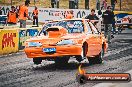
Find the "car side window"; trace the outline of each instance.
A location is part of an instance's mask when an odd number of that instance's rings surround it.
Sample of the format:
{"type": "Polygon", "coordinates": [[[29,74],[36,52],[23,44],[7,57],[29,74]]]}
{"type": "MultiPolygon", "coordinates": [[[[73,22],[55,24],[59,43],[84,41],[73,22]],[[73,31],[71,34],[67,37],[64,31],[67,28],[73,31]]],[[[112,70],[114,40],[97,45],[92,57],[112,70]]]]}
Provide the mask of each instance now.
{"type": "Polygon", "coordinates": [[[87,21],[85,21],[86,26],[88,30],[87,32],[88,34],[92,34],[92,31],[87,21]]]}
{"type": "Polygon", "coordinates": [[[90,22],[89,23],[92,29],[94,34],[98,34],[99,33],[96,27],[90,22]]]}

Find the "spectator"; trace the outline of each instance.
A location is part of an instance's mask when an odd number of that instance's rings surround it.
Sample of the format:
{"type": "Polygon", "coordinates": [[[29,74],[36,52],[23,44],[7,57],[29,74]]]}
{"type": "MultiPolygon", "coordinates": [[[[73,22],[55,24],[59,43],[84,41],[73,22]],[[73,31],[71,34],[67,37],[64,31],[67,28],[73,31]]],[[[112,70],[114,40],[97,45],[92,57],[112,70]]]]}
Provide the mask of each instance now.
{"type": "Polygon", "coordinates": [[[85,0],[85,9],[89,9],[89,0],[85,0]]]}
{"type": "Polygon", "coordinates": [[[75,16],[73,16],[73,11],[72,10],[70,11],[69,12],[66,16],[66,19],[71,19],[75,16]]]}
{"type": "Polygon", "coordinates": [[[85,19],[94,20],[98,20],[100,19],[96,16],[95,11],[93,8],[91,11],[91,15],[90,13],[89,15],[85,17],[85,19]]]}
{"type": "Polygon", "coordinates": [[[75,4],[74,0],[69,0],[69,9],[74,9],[75,8],[75,4]]]}
{"type": "Polygon", "coordinates": [[[99,10],[100,10],[100,0],[96,0],[96,9],[99,10]]]}
{"type": "Polygon", "coordinates": [[[113,12],[115,9],[115,5],[117,2],[117,0],[111,0],[111,4],[113,12]]]}
{"type": "Polygon", "coordinates": [[[55,8],[55,2],[56,4],[55,0],[51,0],[51,7],[54,8],[55,8]]]}
{"type": "Polygon", "coordinates": [[[2,15],[2,11],[0,6],[0,15],[2,15]]]}
{"type": "Polygon", "coordinates": [[[105,27],[104,34],[107,39],[108,37],[108,43],[111,43],[110,39],[111,41],[111,33],[112,25],[114,17],[114,14],[111,7],[112,6],[108,6],[106,11],[105,12],[104,11],[102,15],[104,27],[105,27]]]}
{"type": "Polygon", "coordinates": [[[75,5],[75,9],[78,9],[78,2],[80,1],[76,0],[74,1],[75,5]]]}
{"type": "Polygon", "coordinates": [[[33,25],[35,25],[36,24],[38,28],[38,10],[36,6],[35,5],[35,9],[33,11],[33,25]]]}
{"type": "Polygon", "coordinates": [[[101,10],[105,10],[107,7],[107,0],[103,0],[102,3],[101,10]]]}
{"type": "Polygon", "coordinates": [[[28,2],[30,1],[25,1],[25,5],[20,6],[19,13],[19,18],[20,24],[20,28],[26,28],[26,22],[27,18],[33,21],[33,19],[31,19],[28,15],[28,7],[30,3],[28,2]]]}
{"type": "Polygon", "coordinates": [[[56,7],[59,8],[59,0],[56,0],[56,7]]]}
{"type": "Polygon", "coordinates": [[[15,10],[15,7],[13,6],[11,6],[11,11],[8,12],[7,19],[7,23],[9,26],[12,25],[16,25],[17,23],[18,15],[15,10]]]}

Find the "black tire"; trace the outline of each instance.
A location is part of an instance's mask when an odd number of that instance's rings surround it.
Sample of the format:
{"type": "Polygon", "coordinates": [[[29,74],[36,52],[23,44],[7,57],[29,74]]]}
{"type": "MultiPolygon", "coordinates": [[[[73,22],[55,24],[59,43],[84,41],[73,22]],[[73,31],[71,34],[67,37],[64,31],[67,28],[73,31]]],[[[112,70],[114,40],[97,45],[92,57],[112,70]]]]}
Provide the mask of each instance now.
{"type": "Polygon", "coordinates": [[[88,47],[87,43],[86,45],[85,43],[82,47],[82,55],[80,55],[76,56],[76,60],[79,62],[81,62],[84,58],[85,56],[86,58],[88,47]]]}
{"type": "Polygon", "coordinates": [[[41,64],[42,60],[42,58],[33,58],[33,60],[34,64],[39,65],[37,64],[41,64]]]}
{"type": "Polygon", "coordinates": [[[89,57],[88,60],[90,65],[96,64],[100,64],[104,61],[102,59],[104,55],[104,47],[102,47],[102,49],[100,53],[98,53],[100,54],[94,57],[89,57]]]}
{"type": "Polygon", "coordinates": [[[68,64],[68,62],[70,58],[71,57],[64,56],[66,57],[57,57],[55,60],[55,64],[58,65],[64,65],[68,64]]]}

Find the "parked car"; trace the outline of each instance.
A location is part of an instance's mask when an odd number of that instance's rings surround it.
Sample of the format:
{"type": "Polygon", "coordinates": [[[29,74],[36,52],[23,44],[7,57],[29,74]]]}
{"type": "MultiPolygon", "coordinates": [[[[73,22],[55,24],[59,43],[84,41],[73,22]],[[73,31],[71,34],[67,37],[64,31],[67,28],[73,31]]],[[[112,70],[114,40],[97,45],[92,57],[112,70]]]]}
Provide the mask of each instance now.
{"type": "Polygon", "coordinates": [[[36,37],[26,40],[25,45],[26,43],[25,48],[24,50],[28,58],[33,58],[33,59],[34,64],[41,64],[42,60],[55,61],[56,64],[66,64],[70,58],[76,58],[77,61],[80,62],[84,60],[84,59],[88,59],[89,63],[92,64],[98,64],[102,63],[102,59],[104,54],[107,50],[108,45],[106,40],[103,34],[99,32],[97,28],[90,22],[86,19],[65,19],[61,21],[52,22],[45,24],[45,25],[37,37],[36,37]]]}

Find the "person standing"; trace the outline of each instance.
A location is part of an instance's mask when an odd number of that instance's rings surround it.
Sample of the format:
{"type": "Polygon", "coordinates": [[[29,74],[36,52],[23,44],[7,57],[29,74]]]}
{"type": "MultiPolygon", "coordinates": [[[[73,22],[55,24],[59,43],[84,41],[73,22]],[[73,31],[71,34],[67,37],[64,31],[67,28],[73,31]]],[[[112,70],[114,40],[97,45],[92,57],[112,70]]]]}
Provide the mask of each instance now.
{"type": "Polygon", "coordinates": [[[74,9],[75,7],[75,1],[73,0],[69,0],[69,9],[74,9]]]}
{"type": "Polygon", "coordinates": [[[56,0],[56,7],[59,8],[59,0],[56,0]]]}
{"type": "Polygon", "coordinates": [[[106,10],[107,6],[107,0],[103,0],[102,3],[101,10],[106,10]]]}
{"type": "Polygon", "coordinates": [[[93,8],[91,11],[91,14],[90,14],[84,18],[87,19],[95,21],[94,22],[95,27],[96,26],[98,22],[99,18],[96,16],[95,11],[93,8]]]}
{"type": "Polygon", "coordinates": [[[115,9],[115,5],[117,2],[117,0],[111,0],[111,4],[113,12],[115,9]]]}
{"type": "Polygon", "coordinates": [[[9,26],[12,25],[16,25],[17,23],[18,15],[16,11],[15,12],[15,7],[13,6],[11,6],[11,11],[8,12],[7,17],[7,23],[9,26]]]}
{"type": "Polygon", "coordinates": [[[0,15],[2,15],[2,11],[0,6],[0,15]]]}
{"type": "Polygon", "coordinates": [[[96,0],[96,9],[99,10],[100,10],[100,0],[96,0]]]}
{"type": "Polygon", "coordinates": [[[95,11],[93,8],[91,11],[91,15],[90,13],[89,15],[85,17],[85,19],[94,20],[98,20],[100,19],[96,16],[95,11]]]}
{"type": "Polygon", "coordinates": [[[26,28],[26,22],[27,18],[33,21],[33,19],[31,19],[28,15],[28,7],[30,3],[29,1],[25,1],[25,5],[21,5],[19,11],[19,16],[20,28],[26,28]]]}
{"type": "Polygon", "coordinates": [[[105,37],[108,38],[108,43],[111,43],[111,33],[113,20],[115,16],[114,17],[114,12],[112,11],[112,7],[110,6],[108,6],[106,11],[104,12],[103,12],[102,16],[104,27],[105,27],[104,32],[105,37]]]}
{"type": "Polygon", "coordinates": [[[51,7],[54,8],[55,8],[55,2],[56,4],[55,0],[51,0],[51,7]]]}
{"type": "Polygon", "coordinates": [[[85,9],[89,9],[89,0],[85,0],[85,9]]]}
{"type": "Polygon", "coordinates": [[[36,6],[35,5],[35,9],[33,11],[33,25],[37,25],[38,28],[38,10],[36,6]]]}
{"type": "Polygon", "coordinates": [[[75,5],[75,9],[78,9],[78,2],[80,1],[76,0],[74,1],[75,5]]]}

